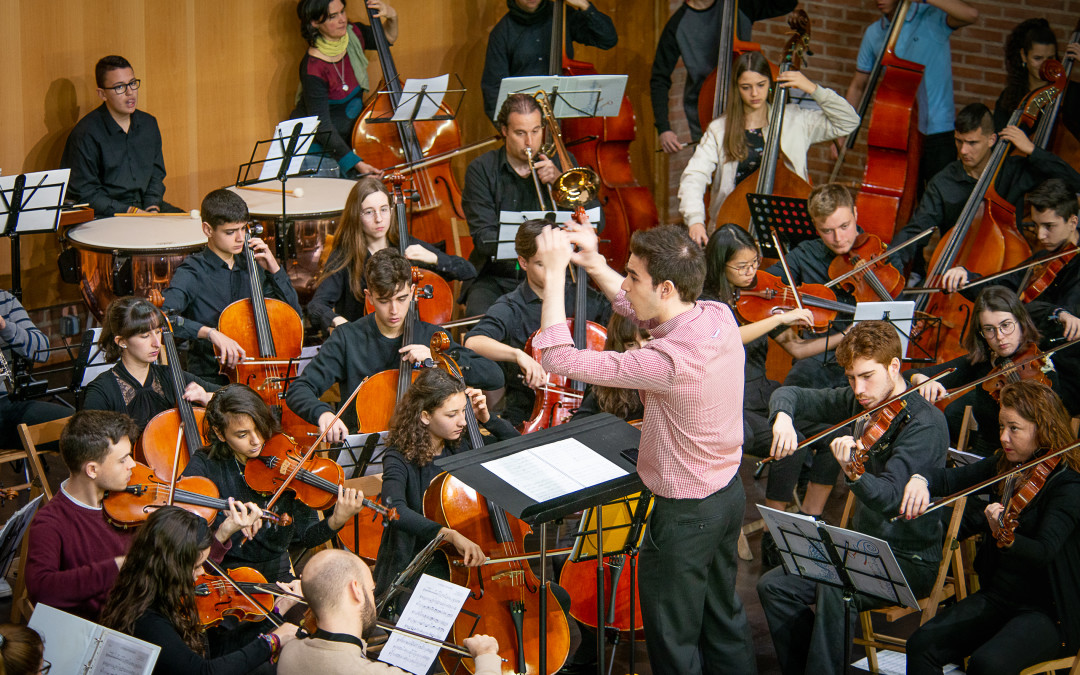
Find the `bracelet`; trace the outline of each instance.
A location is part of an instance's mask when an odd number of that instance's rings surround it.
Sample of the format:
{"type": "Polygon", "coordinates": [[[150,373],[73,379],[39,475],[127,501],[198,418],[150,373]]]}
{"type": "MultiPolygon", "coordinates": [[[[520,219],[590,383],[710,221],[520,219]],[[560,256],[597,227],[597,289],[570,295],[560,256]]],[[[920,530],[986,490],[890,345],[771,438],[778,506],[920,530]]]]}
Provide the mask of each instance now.
{"type": "Polygon", "coordinates": [[[259,638],[265,641],[271,650],[270,661],[272,663],[276,663],[280,655],[281,647],[281,642],[278,635],[271,633],[259,635],[259,638]]]}
{"type": "Polygon", "coordinates": [[[924,483],[928,490],[929,488],[929,484],[928,479],[923,476],[919,474],[913,474],[910,479],[916,479],[924,483]]]}

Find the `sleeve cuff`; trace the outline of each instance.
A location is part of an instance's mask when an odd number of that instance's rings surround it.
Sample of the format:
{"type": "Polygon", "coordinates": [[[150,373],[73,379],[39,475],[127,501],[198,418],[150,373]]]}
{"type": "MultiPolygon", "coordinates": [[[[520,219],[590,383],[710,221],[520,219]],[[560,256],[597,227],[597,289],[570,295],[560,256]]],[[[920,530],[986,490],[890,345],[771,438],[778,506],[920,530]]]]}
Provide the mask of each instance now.
{"type": "Polygon", "coordinates": [[[544,349],[557,346],[574,344],[570,331],[565,322],[550,327],[542,331],[533,342],[534,346],[540,349],[544,349]]]}
{"type": "Polygon", "coordinates": [[[337,161],[343,175],[354,168],[358,163],[362,161],[360,157],[353,151],[350,152],[337,161]]]}

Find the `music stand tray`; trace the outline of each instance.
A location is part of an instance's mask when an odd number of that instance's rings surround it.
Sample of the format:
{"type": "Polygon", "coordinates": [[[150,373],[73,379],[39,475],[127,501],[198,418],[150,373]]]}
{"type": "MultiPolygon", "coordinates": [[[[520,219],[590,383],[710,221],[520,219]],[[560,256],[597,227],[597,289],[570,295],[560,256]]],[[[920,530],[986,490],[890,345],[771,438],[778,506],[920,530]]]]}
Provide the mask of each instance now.
{"type": "Polygon", "coordinates": [[[807,209],[807,199],[752,193],[746,196],[751,216],[751,233],[758,241],[763,257],[779,257],[772,242],[770,230],[774,229],[790,250],[802,242],[819,238],[807,209]]]}

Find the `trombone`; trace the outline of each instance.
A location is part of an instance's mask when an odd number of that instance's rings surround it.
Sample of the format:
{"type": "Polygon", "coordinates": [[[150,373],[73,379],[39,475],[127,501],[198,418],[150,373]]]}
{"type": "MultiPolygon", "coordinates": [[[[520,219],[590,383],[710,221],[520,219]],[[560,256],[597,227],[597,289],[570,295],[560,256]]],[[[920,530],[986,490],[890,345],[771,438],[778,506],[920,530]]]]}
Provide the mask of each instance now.
{"type": "MultiPolygon", "coordinates": [[[[565,171],[556,179],[553,191],[550,187],[548,196],[553,208],[560,207],[571,210],[597,198],[599,191],[599,178],[593,170],[587,167],[574,167],[565,171]]],[[[540,149],[540,154],[558,156],[560,167],[571,167],[570,157],[562,138],[561,131],[548,103],[547,94],[542,90],[533,95],[541,109],[541,113],[548,133],[549,143],[540,149]]],[[[526,148],[530,169],[541,208],[546,206],[534,164],[534,157],[530,148],[526,148]]]]}
{"type": "MultiPolygon", "coordinates": [[[[531,147],[525,146],[525,152],[528,160],[528,164],[536,192],[539,204],[540,210],[547,210],[547,205],[544,198],[544,190],[543,190],[535,168],[535,159],[531,147]]],[[[550,203],[552,210],[556,210],[554,199],[549,186],[547,192],[547,196],[550,203]]]]}

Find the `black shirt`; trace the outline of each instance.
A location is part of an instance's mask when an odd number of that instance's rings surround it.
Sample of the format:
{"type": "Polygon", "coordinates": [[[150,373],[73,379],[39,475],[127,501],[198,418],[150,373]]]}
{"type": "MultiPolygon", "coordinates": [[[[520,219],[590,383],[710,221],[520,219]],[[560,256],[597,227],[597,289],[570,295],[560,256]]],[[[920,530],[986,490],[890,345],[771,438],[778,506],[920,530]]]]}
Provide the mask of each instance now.
{"type": "MultiPolygon", "coordinates": [[[[187,257],[174,273],[169,286],[164,292],[163,311],[179,313],[185,320],[175,327],[175,336],[191,341],[187,364],[189,370],[195,374],[213,381],[220,381],[212,344],[209,339],[198,339],[198,332],[202,326],[216,327],[223,310],[234,301],[251,298],[250,279],[243,256],[235,256],[232,268],[207,246],[187,257]]],[[[285,301],[301,314],[298,296],[289,279],[285,266],[281,265],[277,273],[270,275],[260,266],[257,271],[262,280],[264,297],[285,301]]]]}
{"type": "MultiPolygon", "coordinates": [[[[1034,299],[1025,305],[1029,314],[1043,333],[1048,332],[1051,315],[1056,309],[1064,309],[1075,316],[1080,316],[1080,255],[1072,258],[1056,275],[1048,287],[1034,299]]],[[[991,284],[1004,286],[1020,294],[1035,279],[1040,267],[1025,269],[968,290],[963,289],[959,292],[973,302],[983,289],[991,284]]],[[[1056,251],[1038,251],[1021,264],[1025,264],[1064,251],[1060,249],[1056,251]]],[[[969,283],[978,280],[982,275],[969,271],[969,283]]]]}
{"type": "MultiPolygon", "coordinates": [[[[315,425],[321,413],[334,411],[330,405],[318,399],[336,382],[340,384],[342,401],[367,377],[385,370],[396,369],[402,361],[398,350],[403,346],[403,337],[389,338],[381,335],[373,313],[356,321],[341,325],[332,332],[315,357],[288,389],[287,404],[298,416],[315,425]]],[[[469,386],[486,390],[498,389],[503,386],[502,373],[495,364],[452,341],[449,353],[458,363],[469,386]]],[[[443,329],[438,326],[419,321],[414,328],[415,344],[428,345],[432,334],[443,329]]],[[[358,427],[354,404],[340,418],[352,431],[358,427]]]]}
{"type": "Polygon", "coordinates": [[[145,613],[136,620],[132,632],[132,636],[162,648],[154,668],[153,675],[190,675],[194,673],[212,673],[216,675],[242,675],[251,671],[256,667],[270,660],[271,650],[267,642],[257,637],[239,650],[211,659],[195,652],[188,646],[172,624],[161,613],[149,608],[145,613]]]}
{"type": "MultiPolygon", "coordinates": [[[[122,362],[117,362],[112,369],[101,373],[88,385],[82,408],[94,410],[107,410],[126,414],[132,417],[136,423],[140,434],[148,422],[159,413],[176,407],[170,367],[154,363],[150,365],[145,383],[138,382],[126,369],[122,362]]],[[[208,392],[216,391],[219,386],[184,371],[184,387],[193,382],[201,386],[208,392]]]]}
{"type": "MultiPolygon", "coordinates": [[[[516,289],[502,296],[489,308],[488,312],[469,332],[466,339],[476,336],[485,336],[517,349],[523,349],[530,336],[540,328],[541,320],[542,299],[535,293],[527,281],[523,281],[516,289]]],[[[533,408],[535,393],[518,377],[520,370],[515,363],[499,363],[505,376],[506,388],[506,409],[502,416],[516,425],[525,419],[533,408]]],[[[611,307],[604,296],[590,288],[587,295],[586,306],[587,320],[606,326],[611,314],[611,307]]],[[[567,283],[565,290],[565,309],[568,317],[574,317],[575,294],[576,290],[573,284],[567,283]]]]}
{"type": "MultiPolygon", "coordinates": [[[[489,119],[495,120],[500,85],[503,79],[509,77],[548,75],[553,13],[552,2],[544,0],[532,14],[520,9],[514,0],[507,0],[508,13],[501,18],[490,32],[481,83],[485,112],[489,119]]],[[[586,10],[566,9],[566,54],[573,59],[573,42],[607,50],[616,45],[618,38],[613,21],[591,4],[586,10]]]]}
{"type": "Polygon", "coordinates": [[[69,134],[61,161],[61,167],[71,169],[68,195],[75,200],[88,203],[99,218],[125,212],[132,206],[143,208],[157,206],[163,211],[177,211],[163,200],[165,189],[163,182],[166,174],[162,151],[162,140],[156,119],[150,114],[137,110],[132,114],[128,131],[124,132],[103,103],[80,120],[69,134]]]}
{"type": "Polygon", "coordinates": [[[735,180],[736,184],[740,183],[757,169],[760,165],[765,143],[763,133],[761,129],[748,129],[744,131],[744,137],[748,153],[746,159],[742,160],[737,166],[736,176],[735,180]]]}

